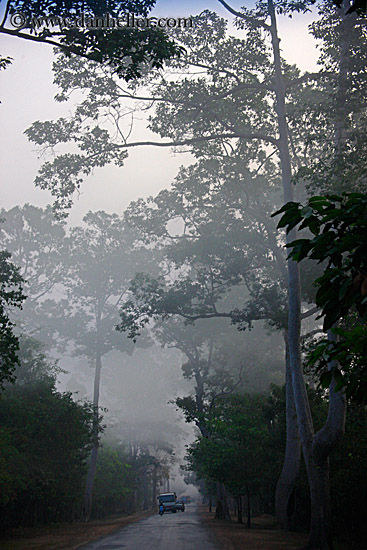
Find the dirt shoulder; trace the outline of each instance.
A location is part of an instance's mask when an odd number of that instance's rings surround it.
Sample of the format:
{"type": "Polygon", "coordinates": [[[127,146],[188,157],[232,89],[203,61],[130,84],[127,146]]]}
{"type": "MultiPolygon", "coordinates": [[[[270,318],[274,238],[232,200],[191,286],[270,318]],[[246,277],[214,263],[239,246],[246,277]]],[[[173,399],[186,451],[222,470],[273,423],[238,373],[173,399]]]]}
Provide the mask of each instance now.
{"type": "Polygon", "coordinates": [[[214,519],[214,512],[210,513],[203,507],[199,511],[202,522],[213,532],[219,547],[224,550],[299,550],[304,547],[307,542],[308,537],[307,533],[291,532],[276,529],[274,516],[264,515],[253,519],[253,526],[250,530],[243,524],[239,524],[233,520],[228,522],[214,519]]]}
{"type": "Polygon", "coordinates": [[[63,524],[56,526],[47,526],[36,528],[18,528],[13,530],[6,538],[0,539],[0,545],[2,550],[58,550],[66,549],[71,550],[76,550],[87,543],[109,534],[114,531],[124,526],[138,521],[153,514],[157,510],[151,510],[130,515],[126,515],[115,517],[102,521],[93,521],[89,523],[83,523],[63,524]]]}

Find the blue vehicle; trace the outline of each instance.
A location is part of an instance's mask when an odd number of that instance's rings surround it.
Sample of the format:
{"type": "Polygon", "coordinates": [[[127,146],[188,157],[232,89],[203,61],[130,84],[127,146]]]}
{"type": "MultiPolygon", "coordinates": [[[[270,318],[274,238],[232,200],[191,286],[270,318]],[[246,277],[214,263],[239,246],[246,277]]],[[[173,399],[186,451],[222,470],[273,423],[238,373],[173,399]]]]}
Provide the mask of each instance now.
{"type": "Polygon", "coordinates": [[[183,512],[185,511],[185,504],[183,499],[181,498],[176,501],[176,510],[179,510],[183,512]]]}

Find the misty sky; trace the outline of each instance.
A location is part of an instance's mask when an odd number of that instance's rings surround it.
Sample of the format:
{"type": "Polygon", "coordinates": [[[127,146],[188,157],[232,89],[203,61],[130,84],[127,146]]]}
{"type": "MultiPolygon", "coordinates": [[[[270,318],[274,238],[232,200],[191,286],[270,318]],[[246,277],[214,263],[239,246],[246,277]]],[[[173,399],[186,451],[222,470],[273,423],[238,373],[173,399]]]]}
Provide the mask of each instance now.
{"type": "MultiPolygon", "coordinates": [[[[54,119],[68,114],[70,105],[56,103],[53,98],[58,89],[52,83],[51,65],[53,58],[52,48],[44,44],[37,44],[11,37],[0,36],[0,54],[13,57],[13,64],[6,70],[0,72],[0,101],[1,124],[0,135],[0,182],[1,206],[7,208],[27,202],[40,206],[52,202],[51,195],[34,187],[33,181],[41,161],[37,156],[34,145],[29,142],[22,132],[36,120],[54,119]]],[[[169,186],[181,164],[190,162],[190,154],[179,154],[175,156],[167,149],[145,147],[131,151],[123,169],[112,166],[96,170],[82,187],[80,197],[76,199],[70,218],[71,223],[79,223],[86,211],[99,209],[121,213],[130,201],[142,196],[154,195],[161,189],[169,186]]],[[[307,35],[307,26],[313,18],[312,14],[294,16],[292,20],[284,18],[279,23],[281,43],[285,57],[289,62],[296,63],[304,70],[315,70],[317,54],[312,38],[307,35]]],[[[162,17],[195,15],[206,9],[213,10],[232,21],[232,17],[217,0],[204,0],[198,1],[158,0],[154,14],[162,17]]],[[[145,122],[140,121],[136,136],[140,139],[153,138],[145,128],[145,122]]],[[[233,0],[231,5],[238,10],[244,1],[233,0]]],[[[234,29],[236,35],[241,36],[241,32],[234,29]]]]}

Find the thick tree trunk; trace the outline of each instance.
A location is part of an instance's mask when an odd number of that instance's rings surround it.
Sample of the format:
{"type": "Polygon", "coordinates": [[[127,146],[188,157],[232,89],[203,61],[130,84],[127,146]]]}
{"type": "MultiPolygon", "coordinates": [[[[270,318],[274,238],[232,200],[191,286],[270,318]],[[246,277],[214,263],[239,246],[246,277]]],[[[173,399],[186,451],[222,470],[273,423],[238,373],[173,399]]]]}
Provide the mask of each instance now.
{"type": "MultiPolygon", "coordinates": [[[[329,455],[333,448],[338,444],[344,433],[345,427],[346,405],[346,399],[343,391],[335,392],[335,380],[332,379],[329,389],[329,408],[327,421],[315,436],[312,442],[309,467],[311,474],[309,476],[312,507],[311,514],[311,525],[309,547],[313,549],[323,548],[332,549],[333,547],[329,477],[329,455]]],[[[355,14],[345,15],[350,6],[350,0],[343,0],[340,10],[342,29],[340,39],[340,59],[338,79],[338,87],[336,99],[335,138],[335,157],[339,155],[345,145],[348,110],[348,68],[350,41],[355,23],[355,14]]],[[[330,330],[327,337],[331,342],[336,340],[336,336],[330,330]]],[[[334,363],[329,364],[329,371],[338,366],[334,363]]]]}
{"type": "Polygon", "coordinates": [[[229,509],[227,495],[226,490],[223,483],[217,482],[217,497],[215,517],[216,519],[231,520],[229,509]]]}
{"type": "MultiPolygon", "coordinates": [[[[310,468],[312,472],[310,479],[311,502],[313,503],[311,514],[311,528],[309,546],[311,548],[333,548],[331,520],[331,510],[329,476],[329,456],[334,447],[338,444],[344,433],[346,414],[346,399],[343,391],[335,392],[335,380],[333,379],[329,388],[329,407],[327,420],[324,425],[316,434],[313,440],[310,457],[310,468]]],[[[334,334],[329,331],[329,340],[333,342],[336,338],[334,334]]],[[[329,370],[331,370],[337,366],[335,363],[330,363],[329,370]]]]}
{"type": "Polygon", "coordinates": [[[330,508],[329,465],[328,458],[317,464],[312,460],[309,468],[311,469],[310,482],[310,490],[312,507],[311,514],[310,536],[308,544],[308,548],[313,549],[332,549],[333,545],[331,525],[330,508]]]}
{"type": "Polygon", "coordinates": [[[102,362],[101,354],[97,351],[94,384],[94,390],[93,403],[95,419],[94,422],[94,435],[95,441],[92,449],[88,472],[87,477],[83,509],[83,521],[89,521],[90,519],[92,508],[92,501],[93,487],[96,469],[98,454],[98,449],[99,445],[98,440],[98,415],[99,395],[100,381],[102,362]]]}
{"type": "Polygon", "coordinates": [[[294,401],[294,397],[289,357],[288,336],[287,331],[285,331],[286,363],[286,447],[282,471],[276,487],[275,504],[277,523],[280,528],[287,529],[294,515],[295,511],[290,509],[290,500],[294,492],[300,468],[301,450],[301,445],[299,435],[296,410],[294,401]]]}
{"type": "MultiPolygon", "coordinates": [[[[333,426],[321,431],[328,444],[324,447],[327,453],[319,455],[319,434],[315,437],[313,424],[306,387],[303,376],[300,339],[301,321],[301,295],[299,265],[289,258],[287,265],[288,269],[288,325],[289,361],[295,406],[301,443],[310,485],[310,490],[312,514],[310,538],[310,544],[312,548],[324,548],[330,538],[325,520],[329,500],[328,463],[329,445],[338,440],[339,434],[335,439],[335,435],[343,432],[342,405],[336,405],[335,400],[330,400],[329,414],[333,419],[333,426]]],[[[260,23],[266,30],[270,32],[274,59],[274,89],[276,97],[275,106],[277,117],[279,137],[277,141],[282,175],[284,202],[294,201],[294,188],[292,184],[292,174],[286,113],[285,88],[283,77],[275,9],[273,0],[268,0],[268,11],[270,18],[270,25],[260,23]]],[[[282,501],[284,518],[284,502],[289,498],[283,481],[279,488],[278,499],[282,501]],[[283,496],[279,495],[282,489],[283,496]]],[[[297,238],[297,231],[293,228],[286,236],[287,244],[297,238]]],[[[342,132],[340,127],[337,138],[339,142],[343,140],[342,132]]],[[[228,9],[234,11],[221,1],[228,9]]]]}
{"type": "MultiPolygon", "coordinates": [[[[325,493],[328,486],[328,470],[324,464],[320,471],[311,457],[312,446],[314,437],[314,428],[305,383],[303,378],[300,339],[301,319],[301,296],[299,266],[293,260],[288,259],[288,333],[290,365],[295,404],[301,441],[310,487],[311,509],[310,542],[310,548],[330,548],[327,541],[330,540],[330,534],[325,532],[326,527],[323,504],[328,500],[325,493]]],[[[291,178],[291,166],[288,141],[288,133],[285,104],[285,91],[281,65],[279,43],[274,5],[272,0],[268,0],[268,4],[271,21],[270,29],[274,58],[275,85],[276,91],[276,109],[278,118],[279,138],[279,149],[285,202],[292,201],[294,194],[291,178]]],[[[287,235],[287,243],[297,239],[297,233],[294,228],[287,235]]]]}

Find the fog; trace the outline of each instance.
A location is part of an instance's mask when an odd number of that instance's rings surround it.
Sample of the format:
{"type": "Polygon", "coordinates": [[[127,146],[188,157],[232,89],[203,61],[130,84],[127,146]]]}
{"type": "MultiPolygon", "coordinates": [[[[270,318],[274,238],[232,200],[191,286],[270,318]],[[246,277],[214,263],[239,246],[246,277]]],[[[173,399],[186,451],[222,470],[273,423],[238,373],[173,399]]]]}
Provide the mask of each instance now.
{"type": "MultiPolygon", "coordinates": [[[[52,64],[54,57],[53,48],[43,44],[35,44],[2,35],[2,51],[13,58],[12,64],[6,71],[1,73],[2,130],[1,135],[1,171],[2,207],[7,210],[14,206],[29,203],[43,208],[52,202],[51,194],[36,187],[33,182],[44,157],[23,133],[35,120],[49,120],[67,116],[75,106],[74,97],[66,105],[57,103],[52,99],[59,89],[53,82],[52,64]]],[[[192,154],[153,147],[131,149],[122,169],[112,165],[95,169],[93,174],[87,178],[75,200],[67,221],[68,225],[80,224],[87,211],[100,210],[121,214],[132,200],[157,194],[161,190],[169,187],[182,164],[189,165],[192,161],[192,154]]],[[[159,429],[160,422],[171,418],[178,425],[179,417],[172,406],[167,405],[168,399],[180,394],[180,385],[187,388],[190,384],[183,384],[180,373],[181,354],[176,353],[168,363],[164,355],[158,364],[164,372],[157,375],[150,363],[148,367],[144,367],[144,357],[137,352],[132,356],[112,360],[108,358],[101,382],[101,406],[107,407],[109,416],[116,417],[115,411],[120,411],[122,423],[139,422],[148,417],[158,424],[155,429],[159,429]],[[155,379],[157,386],[153,391],[152,383],[155,379]]],[[[289,62],[297,61],[302,70],[310,70],[315,67],[316,53],[314,44],[307,34],[307,26],[313,15],[297,16],[292,22],[284,17],[279,24],[282,31],[282,47],[289,62]]],[[[81,396],[93,399],[93,371],[81,362],[77,363],[71,358],[59,358],[61,366],[70,374],[60,375],[60,388],[79,392],[81,396]]],[[[212,10],[231,21],[225,9],[216,2],[167,2],[160,0],[151,14],[159,16],[183,16],[199,14],[203,9],[212,10]]],[[[154,134],[147,129],[146,114],[139,112],[134,123],[134,139],[138,141],[155,139],[154,134]]],[[[239,37],[242,33],[230,24],[231,33],[239,37]]],[[[178,433],[185,427],[181,423],[178,433]]]]}
{"type": "MultiPolygon", "coordinates": [[[[100,57],[98,36],[85,55],[64,55],[50,45],[15,36],[0,27],[1,58],[13,58],[0,71],[0,187],[1,297],[0,384],[5,397],[0,403],[0,416],[6,424],[0,438],[5,458],[0,474],[4,487],[0,510],[12,503],[3,522],[6,529],[59,522],[100,520],[119,514],[131,516],[156,508],[158,494],[173,491],[213,510],[217,519],[251,523],[253,517],[271,518],[281,529],[309,530],[313,549],[329,538],[329,476],[332,484],[333,516],[340,517],[340,493],[352,502],[363,498],[348,485],[345,466],[349,448],[359,444],[355,421],[359,414],[365,430],[365,395],[357,348],[332,356],[335,342],[356,342],[365,326],[365,263],[342,240],[346,227],[359,225],[356,218],[342,226],[340,250],[332,247],[331,230],[338,246],[340,224],[331,225],[351,193],[365,192],[364,152],[365,20],[360,13],[349,16],[330,2],[304,6],[266,2],[233,3],[228,11],[225,1],[157,1],[149,16],[160,18],[192,17],[192,28],[173,28],[160,35],[160,43],[136,42],[123,57],[113,41],[101,44],[107,52],[101,64],[85,57],[100,57]],[[140,48],[145,48],[145,62],[134,64],[140,48]],[[347,401],[351,411],[342,445],[347,401]],[[180,56],[165,51],[180,46],[180,56]],[[37,471],[37,452],[44,467],[37,471]]],[[[332,534],[341,544],[351,535],[345,526],[332,534]]],[[[358,487],[364,470],[356,457],[354,486],[358,487]]],[[[354,214],[364,204],[362,195],[351,195],[354,214]]],[[[363,526],[356,515],[355,544],[363,537],[363,526]]],[[[6,3],[0,6],[0,20],[5,16],[6,3]]],[[[354,233],[349,242],[364,242],[354,233]]],[[[78,33],[70,41],[77,48],[78,33]]],[[[365,457],[364,446],[355,455],[365,457]]]]}

